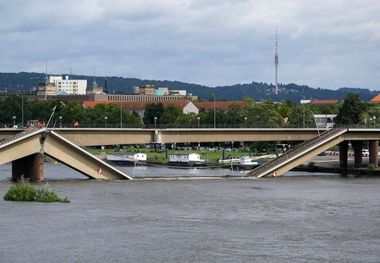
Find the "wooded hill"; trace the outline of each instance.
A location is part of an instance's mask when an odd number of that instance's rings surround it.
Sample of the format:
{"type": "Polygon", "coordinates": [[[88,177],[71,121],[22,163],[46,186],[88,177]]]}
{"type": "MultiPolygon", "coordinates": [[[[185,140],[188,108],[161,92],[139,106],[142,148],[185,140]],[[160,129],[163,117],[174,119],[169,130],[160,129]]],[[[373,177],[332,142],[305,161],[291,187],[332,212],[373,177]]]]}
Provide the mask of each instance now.
{"type": "MultiPolygon", "coordinates": [[[[294,102],[298,102],[302,99],[336,99],[343,100],[349,92],[353,92],[357,94],[361,100],[367,101],[379,93],[376,91],[371,91],[367,89],[355,88],[340,88],[336,90],[323,89],[319,88],[313,88],[304,85],[290,84],[280,84],[280,93],[277,95],[274,94],[274,85],[272,84],[254,82],[247,84],[239,84],[228,86],[209,87],[201,85],[181,82],[177,81],[159,80],[144,80],[135,78],[113,77],[107,77],[107,87],[109,93],[122,93],[131,94],[133,86],[138,86],[142,84],[153,84],[157,87],[167,87],[170,89],[185,89],[190,93],[196,95],[205,100],[209,99],[211,94],[215,94],[217,100],[240,100],[246,97],[251,97],[258,102],[267,99],[271,99],[277,101],[289,100],[294,102]]],[[[31,91],[36,88],[39,82],[43,82],[45,78],[45,73],[35,73],[21,72],[19,73],[0,73],[0,92],[9,91],[7,92],[18,91],[31,91]]],[[[71,75],[70,79],[87,79],[88,85],[92,85],[94,78],[91,76],[75,75],[71,75]]],[[[96,76],[95,80],[98,86],[104,86],[105,81],[105,77],[96,76]]]]}

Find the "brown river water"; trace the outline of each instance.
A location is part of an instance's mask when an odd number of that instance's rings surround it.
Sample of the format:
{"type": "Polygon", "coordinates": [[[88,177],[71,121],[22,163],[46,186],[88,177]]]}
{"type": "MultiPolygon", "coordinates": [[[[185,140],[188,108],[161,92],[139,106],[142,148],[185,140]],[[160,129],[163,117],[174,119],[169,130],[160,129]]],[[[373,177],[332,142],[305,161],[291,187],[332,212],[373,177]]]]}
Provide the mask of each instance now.
{"type": "MultiPolygon", "coordinates": [[[[89,180],[72,170],[61,165],[46,164],[46,176],[49,186],[60,195],[69,196],[71,204],[11,202],[0,200],[0,262],[235,262],[380,262],[380,178],[343,178],[338,175],[322,174],[289,173],[283,177],[273,179],[240,180],[236,179],[172,180],[97,181],[89,180]]],[[[166,176],[180,175],[204,176],[229,174],[229,170],[181,170],[151,167],[144,169],[123,168],[131,175],[166,176]]],[[[0,197],[4,196],[11,184],[8,180],[10,173],[10,165],[0,165],[0,197]]]]}

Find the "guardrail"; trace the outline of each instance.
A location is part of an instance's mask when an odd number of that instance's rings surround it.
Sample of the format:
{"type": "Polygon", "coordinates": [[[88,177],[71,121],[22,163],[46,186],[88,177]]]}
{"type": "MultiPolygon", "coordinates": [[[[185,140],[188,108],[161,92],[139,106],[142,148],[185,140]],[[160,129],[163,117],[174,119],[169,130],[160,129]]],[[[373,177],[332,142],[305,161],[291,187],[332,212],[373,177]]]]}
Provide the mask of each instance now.
{"type": "Polygon", "coordinates": [[[3,139],[1,140],[0,141],[0,146],[13,141],[20,138],[37,130],[38,129],[30,130],[25,130],[14,135],[3,139]]]}

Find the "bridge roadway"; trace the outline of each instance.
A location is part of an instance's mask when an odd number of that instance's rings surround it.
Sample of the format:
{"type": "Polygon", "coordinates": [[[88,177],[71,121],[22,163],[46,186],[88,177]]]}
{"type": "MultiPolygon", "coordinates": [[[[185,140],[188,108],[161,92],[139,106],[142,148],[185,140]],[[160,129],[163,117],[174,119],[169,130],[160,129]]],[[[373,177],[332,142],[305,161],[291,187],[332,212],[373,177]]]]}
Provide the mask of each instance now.
{"type": "MultiPolygon", "coordinates": [[[[373,158],[372,164],[377,167],[378,142],[380,138],[380,129],[372,128],[335,128],[324,132],[314,129],[186,129],[65,129],[42,129],[22,132],[16,129],[0,129],[0,137],[7,138],[0,143],[0,164],[12,161],[12,177],[18,178],[32,170],[41,175],[29,177],[42,178],[43,157],[44,153],[93,178],[102,179],[133,179],[127,175],[119,171],[83,150],[80,146],[110,145],[119,144],[173,143],[192,142],[252,141],[305,141],[278,158],[252,171],[249,175],[259,177],[264,176],[273,171],[274,175],[279,175],[325,150],[329,149],[335,145],[340,144],[340,163],[346,163],[348,141],[368,141],[371,149],[370,154],[373,158]]],[[[354,142],[354,148],[357,167],[361,167],[362,143],[354,142]]]]}
{"type": "MultiPolygon", "coordinates": [[[[302,141],[309,140],[317,136],[319,131],[323,133],[324,129],[306,128],[234,128],[201,128],[151,129],[140,129],[100,128],[56,128],[52,130],[69,140],[81,146],[115,145],[120,144],[124,145],[133,144],[164,143],[210,142],[233,142],[243,141],[247,142],[252,141],[302,141]]],[[[0,140],[23,130],[14,129],[0,129],[0,140]]]]}

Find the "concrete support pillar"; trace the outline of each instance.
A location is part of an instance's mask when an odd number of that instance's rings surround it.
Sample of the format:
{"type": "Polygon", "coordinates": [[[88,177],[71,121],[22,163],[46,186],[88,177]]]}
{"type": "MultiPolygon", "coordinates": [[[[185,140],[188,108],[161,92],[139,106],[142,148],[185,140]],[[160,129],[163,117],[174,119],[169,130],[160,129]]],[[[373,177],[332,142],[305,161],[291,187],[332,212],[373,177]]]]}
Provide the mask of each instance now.
{"type": "Polygon", "coordinates": [[[38,153],[31,155],[29,158],[29,162],[28,162],[30,173],[30,180],[38,182],[43,181],[44,177],[44,154],[42,153],[38,153]]]}
{"type": "Polygon", "coordinates": [[[361,168],[362,166],[362,156],[363,142],[361,141],[355,141],[352,143],[354,151],[354,156],[355,160],[354,165],[355,168],[361,168]]]}
{"type": "Polygon", "coordinates": [[[340,164],[340,168],[345,169],[347,169],[348,159],[348,141],[344,141],[339,144],[339,154],[340,164]]]}
{"type": "Polygon", "coordinates": [[[369,141],[369,163],[374,167],[378,167],[378,160],[379,142],[377,141],[369,141]]]}
{"type": "Polygon", "coordinates": [[[20,179],[21,177],[28,178],[29,174],[27,172],[28,157],[26,157],[12,161],[12,181],[16,181],[20,179]]]}
{"type": "Polygon", "coordinates": [[[38,153],[13,161],[12,164],[12,181],[16,181],[20,179],[21,177],[28,178],[32,181],[42,181],[44,177],[44,154],[40,153],[38,153]]]}

